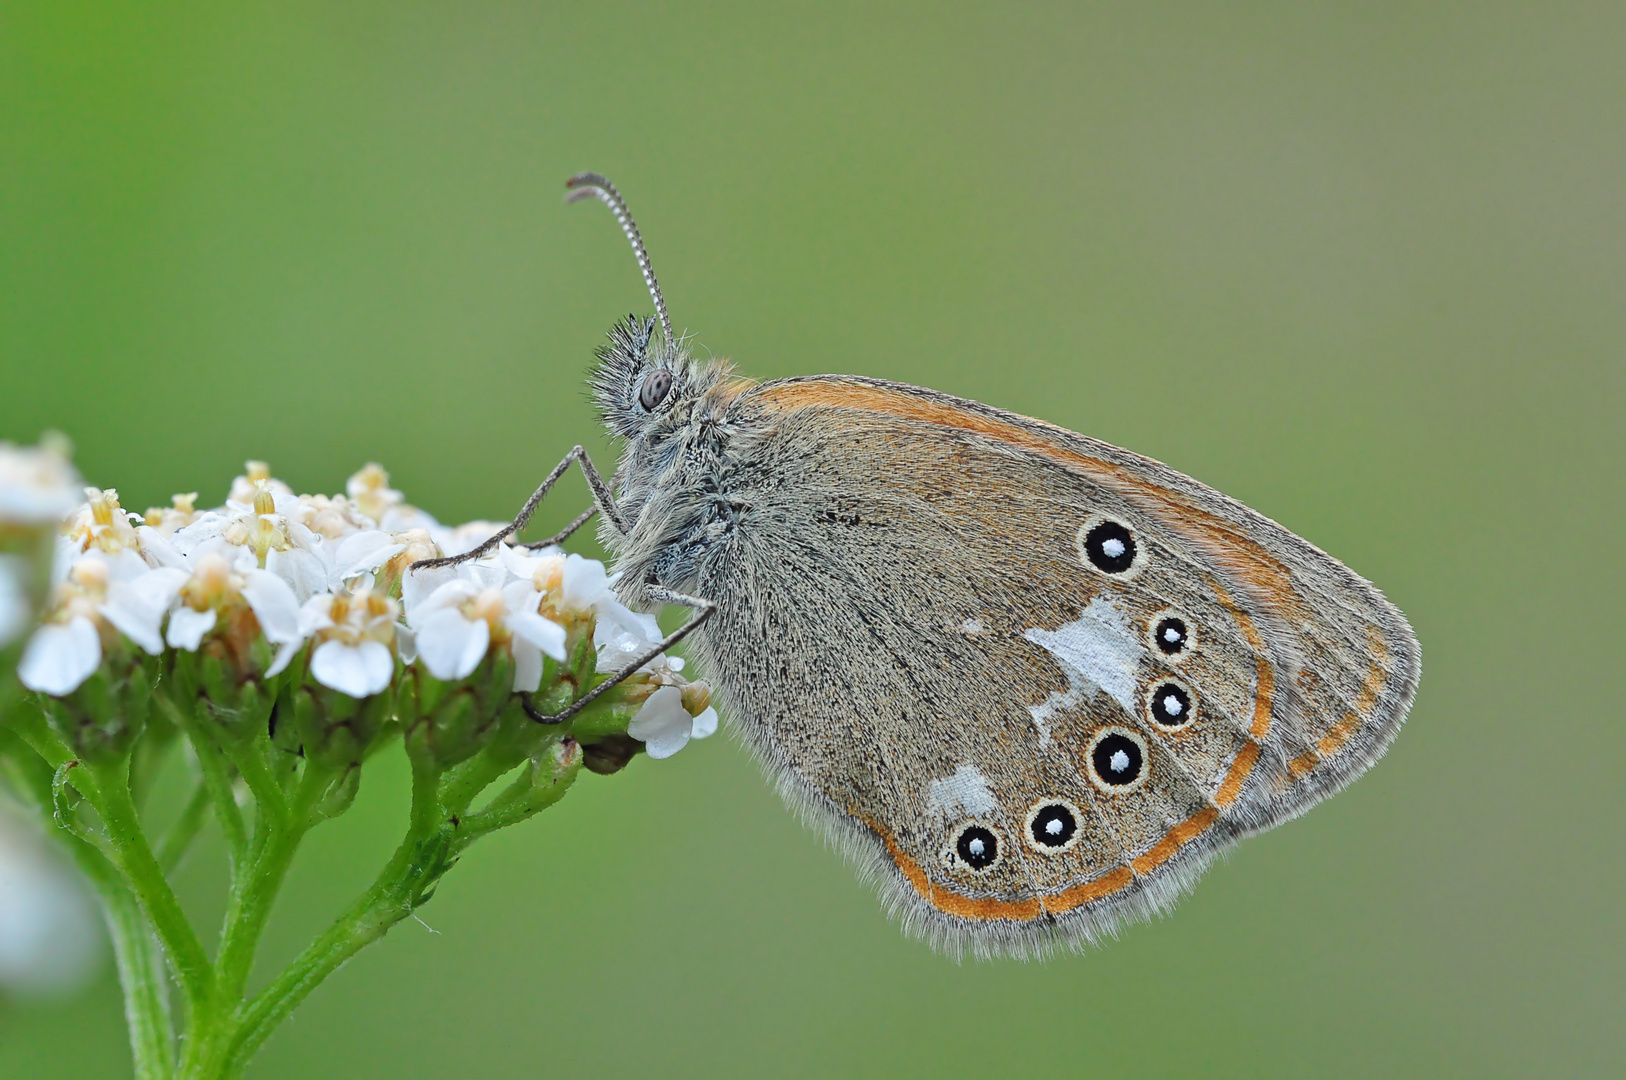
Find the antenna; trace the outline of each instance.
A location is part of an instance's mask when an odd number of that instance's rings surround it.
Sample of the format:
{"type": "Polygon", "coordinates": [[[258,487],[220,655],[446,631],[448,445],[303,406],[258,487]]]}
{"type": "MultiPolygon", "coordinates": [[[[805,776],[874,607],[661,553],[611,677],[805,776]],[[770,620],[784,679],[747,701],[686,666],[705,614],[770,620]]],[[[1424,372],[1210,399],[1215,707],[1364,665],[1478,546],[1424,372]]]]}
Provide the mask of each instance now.
{"type": "Polygon", "coordinates": [[[603,175],[592,172],[582,172],[567,179],[566,186],[570,191],[566,198],[567,204],[591,197],[596,198],[607,206],[615,216],[631,245],[656,309],[666,342],[670,344],[674,340],[670,318],[646,249],[627,204],[611,181],[603,175]]]}

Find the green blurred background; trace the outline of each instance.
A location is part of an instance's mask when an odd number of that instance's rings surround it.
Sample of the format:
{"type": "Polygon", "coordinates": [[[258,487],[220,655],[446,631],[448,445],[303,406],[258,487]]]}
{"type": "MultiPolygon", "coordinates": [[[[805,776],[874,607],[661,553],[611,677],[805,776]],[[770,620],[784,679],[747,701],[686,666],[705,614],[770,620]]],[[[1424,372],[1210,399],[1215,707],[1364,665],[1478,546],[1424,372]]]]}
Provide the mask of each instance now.
{"type": "MultiPolygon", "coordinates": [[[[1378,582],[1415,622],[1426,670],[1412,720],[1382,764],[1342,797],[1235,852],[1171,918],[1132,928],[1107,949],[1041,964],[948,962],[902,936],[839,859],[785,812],[739,747],[722,738],[582,784],[557,810],[472,852],[422,913],[331,979],[265,1049],[256,1077],[1114,1075],[1596,1075],[1626,1071],[1622,838],[1622,408],[1626,366],[1626,9],[1619,5],[891,6],[357,3],[90,5],[57,0],[0,7],[0,438],[66,430],[85,474],[139,508],[195,487],[216,503],[246,457],[265,458],[299,490],[335,491],[361,462],[380,459],[412,500],[447,521],[507,515],[574,442],[610,456],[582,394],[582,375],[612,319],[649,306],[626,246],[603,208],[562,206],[562,178],[589,167],[614,177],[637,211],[678,324],[758,377],[840,370],[922,383],[1067,425],[1164,460],[1270,514],[1378,582]]],[[[313,838],[266,946],[283,961],[370,878],[404,821],[404,776],[393,755],[370,770],[357,810],[313,838]]],[[[68,1002],[0,1001],[0,1077],[114,1077],[129,1067],[111,970],[68,1002]]],[[[217,919],[221,852],[213,845],[185,865],[180,888],[207,925],[217,919]]],[[[545,518],[561,522],[587,501],[578,479],[545,518]]]]}

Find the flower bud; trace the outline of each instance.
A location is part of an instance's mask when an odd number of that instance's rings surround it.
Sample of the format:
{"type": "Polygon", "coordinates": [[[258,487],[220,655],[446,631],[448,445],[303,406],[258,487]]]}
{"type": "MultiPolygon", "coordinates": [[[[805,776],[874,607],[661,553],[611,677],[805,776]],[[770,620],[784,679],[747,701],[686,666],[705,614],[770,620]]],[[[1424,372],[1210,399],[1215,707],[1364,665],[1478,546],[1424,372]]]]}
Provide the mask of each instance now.
{"type": "Polygon", "coordinates": [[[321,685],[308,683],[293,690],[285,699],[292,703],[290,722],[284,723],[283,709],[279,706],[273,740],[280,747],[301,753],[310,761],[330,770],[344,770],[361,763],[379,743],[393,710],[393,693],[388,691],[359,699],[321,685]]]}
{"type": "Polygon", "coordinates": [[[157,663],[123,642],[108,652],[95,672],[73,691],[59,698],[41,694],[40,701],[53,728],[81,760],[95,762],[115,759],[127,753],[147,725],[152,705],[152,689],[157,673],[157,663]]]}
{"type": "Polygon", "coordinates": [[[476,754],[493,740],[503,713],[513,706],[514,659],[506,650],[492,649],[472,674],[461,680],[439,680],[418,664],[407,669],[402,679],[398,714],[421,742],[423,752],[429,754],[440,768],[447,768],[476,754]]]}

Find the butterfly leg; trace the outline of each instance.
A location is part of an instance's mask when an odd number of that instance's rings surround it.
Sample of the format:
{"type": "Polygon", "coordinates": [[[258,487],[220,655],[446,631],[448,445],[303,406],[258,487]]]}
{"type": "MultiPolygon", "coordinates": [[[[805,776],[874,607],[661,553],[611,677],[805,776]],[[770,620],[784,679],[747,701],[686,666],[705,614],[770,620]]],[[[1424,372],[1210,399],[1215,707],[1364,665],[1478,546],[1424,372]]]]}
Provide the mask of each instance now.
{"type": "Polygon", "coordinates": [[[562,531],[544,541],[524,545],[527,549],[557,544],[575,532],[596,513],[602,512],[618,534],[626,535],[626,527],[620,516],[608,487],[592,463],[584,448],[578,445],[572,449],[548,475],[509,525],[476,547],[460,555],[421,560],[412,563],[408,571],[450,566],[482,557],[494,550],[507,538],[518,534],[525,526],[541,502],[573,461],[579,462],[593,496],[595,505],[579,516],[562,531]]]}
{"type": "Polygon", "coordinates": [[[648,586],[646,592],[649,597],[664,604],[683,606],[694,612],[691,618],[682,626],[619,669],[612,677],[596,685],[587,694],[573,702],[567,708],[556,714],[545,714],[535,708],[530,694],[520,694],[524,710],[529,717],[541,724],[557,724],[571,718],[599,696],[625,680],[645,664],[669,650],[708,619],[716,611],[716,604],[712,601],[656,586],[648,586]]]}

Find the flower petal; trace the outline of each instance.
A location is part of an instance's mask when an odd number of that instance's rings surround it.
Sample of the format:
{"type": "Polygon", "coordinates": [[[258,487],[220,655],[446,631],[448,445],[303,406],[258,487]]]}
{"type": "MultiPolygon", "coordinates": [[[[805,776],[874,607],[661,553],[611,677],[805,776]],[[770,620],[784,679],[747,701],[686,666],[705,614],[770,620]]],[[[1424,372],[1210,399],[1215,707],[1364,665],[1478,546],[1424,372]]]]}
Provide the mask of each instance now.
{"type": "Polygon", "coordinates": [[[265,674],[267,678],[273,677],[284,671],[303,646],[303,639],[298,638],[280,644],[278,650],[265,674]]]}
{"type": "Polygon", "coordinates": [[[172,568],[148,569],[139,577],[130,581],[117,581],[110,585],[106,599],[99,607],[100,613],[117,629],[149,653],[155,655],[163,651],[164,644],[160,629],[164,617],[175,602],[180,589],[189,576],[185,571],[172,568]]]}
{"type": "Polygon", "coordinates": [[[355,698],[368,697],[381,691],[388,686],[394,674],[394,658],[387,646],[375,641],[365,641],[355,646],[331,639],[318,646],[312,654],[310,669],[312,676],[323,685],[355,698]]]}
{"type": "Polygon", "coordinates": [[[189,557],[195,555],[198,546],[221,535],[230,522],[229,518],[216,511],[207,511],[202,513],[191,523],[175,531],[170,540],[174,548],[183,555],[189,557]]]}
{"type": "Polygon", "coordinates": [[[327,590],[330,576],[327,564],[316,551],[295,547],[282,551],[273,549],[267,553],[265,564],[266,570],[282,578],[290,585],[297,600],[302,602],[312,596],[327,590]]]}
{"type": "Polygon", "coordinates": [[[578,554],[572,553],[566,557],[562,575],[561,600],[565,607],[575,610],[584,610],[609,597],[608,576],[603,564],[599,561],[586,559],[578,554]]]}
{"type": "Polygon", "coordinates": [[[62,696],[78,688],[99,666],[102,654],[100,638],[94,623],[88,618],[80,615],[66,624],[49,624],[39,627],[29,640],[18,668],[19,680],[29,689],[55,696],[62,696]]]}
{"type": "Polygon", "coordinates": [[[538,690],[544,668],[542,651],[521,637],[517,636],[511,640],[510,648],[515,661],[513,688],[515,692],[529,693],[538,690]]]}
{"type": "Polygon", "coordinates": [[[406,607],[407,622],[414,625],[419,625],[435,612],[456,607],[476,595],[478,590],[469,582],[458,577],[442,581],[432,592],[420,593],[415,602],[407,602],[406,607]]]}
{"type": "Polygon", "coordinates": [[[320,630],[330,629],[335,625],[331,616],[331,611],[334,595],[329,593],[323,593],[311,597],[300,606],[298,613],[298,627],[300,635],[308,637],[320,630]]]}
{"type": "Polygon", "coordinates": [[[567,634],[564,628],[539,614],[527,612],[509,612],[506,616],[506,623],[516,636],[523,639],[553,659],[563,661],[566,657],[565,647],[567,634]]]}
{"type": "Polygon", "coordinates": [[[634,738],[644,742],[647,753],[654,759],[668,758],[681,750],[690,739],[693,727],[693,720],[682,706],[680,689],[672,686],[662,686],[654,691],[628,725],[627,733],[634,738]]]}
{"type": "Polygon", "coordinates": [[[417,657],[416,631],[405,622],[397,621],[395,624],[397,651],[404,663],[411,664],[415,662],[417,657]]]}
{"type": "Polygon", "coordinates": [[[449,681],[465,678],[473,672],[484,656],[489,644],[489,628],[483,619],[468,620],[456,609],[441,609],[428,615],[417,628],[417,649],[419,661],[437,678],[449,681]]]}
{"type": "Polygon", "coordinates": [[[526,549],[503,544],[498,547],[496,554],[501,565],[515,577],[529,581],[532,577],[536,566],[541,560],[526,549]]]}
{"type": "Polygon", "coordinates": [[[696,739],[703,739],[709,737],[717,731],[719,722],[717,713],[714,707],[709,707],[693,719],[691,736],[696,739]]]}
{"type": "Polygon", "coordinates": [[[151,526],[143,525],[136,528],[142,553],[150,564],[161,567],[187,568],[187,559],[166,535],[151,526]]]}
{"type": "Polygon", "coordinates": [[[215,626],[217,620],[216,611],[209,609],[199,612],[183,604],[171,613],[166,635],[167,643],[172,647],[194,652],[199,647],[202,637],[215,626]]]}
{"type": "Polygon", "coordinates": [[[333,555],[332,584],[337,585],[354,577],[374,570],[405,549],[405,544],[397,543],[388,533],[378,530],[365,530],[350,535],[339,543],[333,555]]]}
{"type": "Polygon", "coordinates": [[[606,634],[618,628],[635,637],[647,648],[664,640],[655,616],[632,611],[611,594],[598,601],[594,606],[597,619],[596,626],[606,628],[606,634]]]}
{"type": "Polygon", "coordinates": [[[255,568],[245,571],[246,583],[242,591],[256,617],[267,640],[276,644],[285,644],[302,640],[298,624],[299,604],[292,588],[284,579],[273,573],[255,568]]]}

